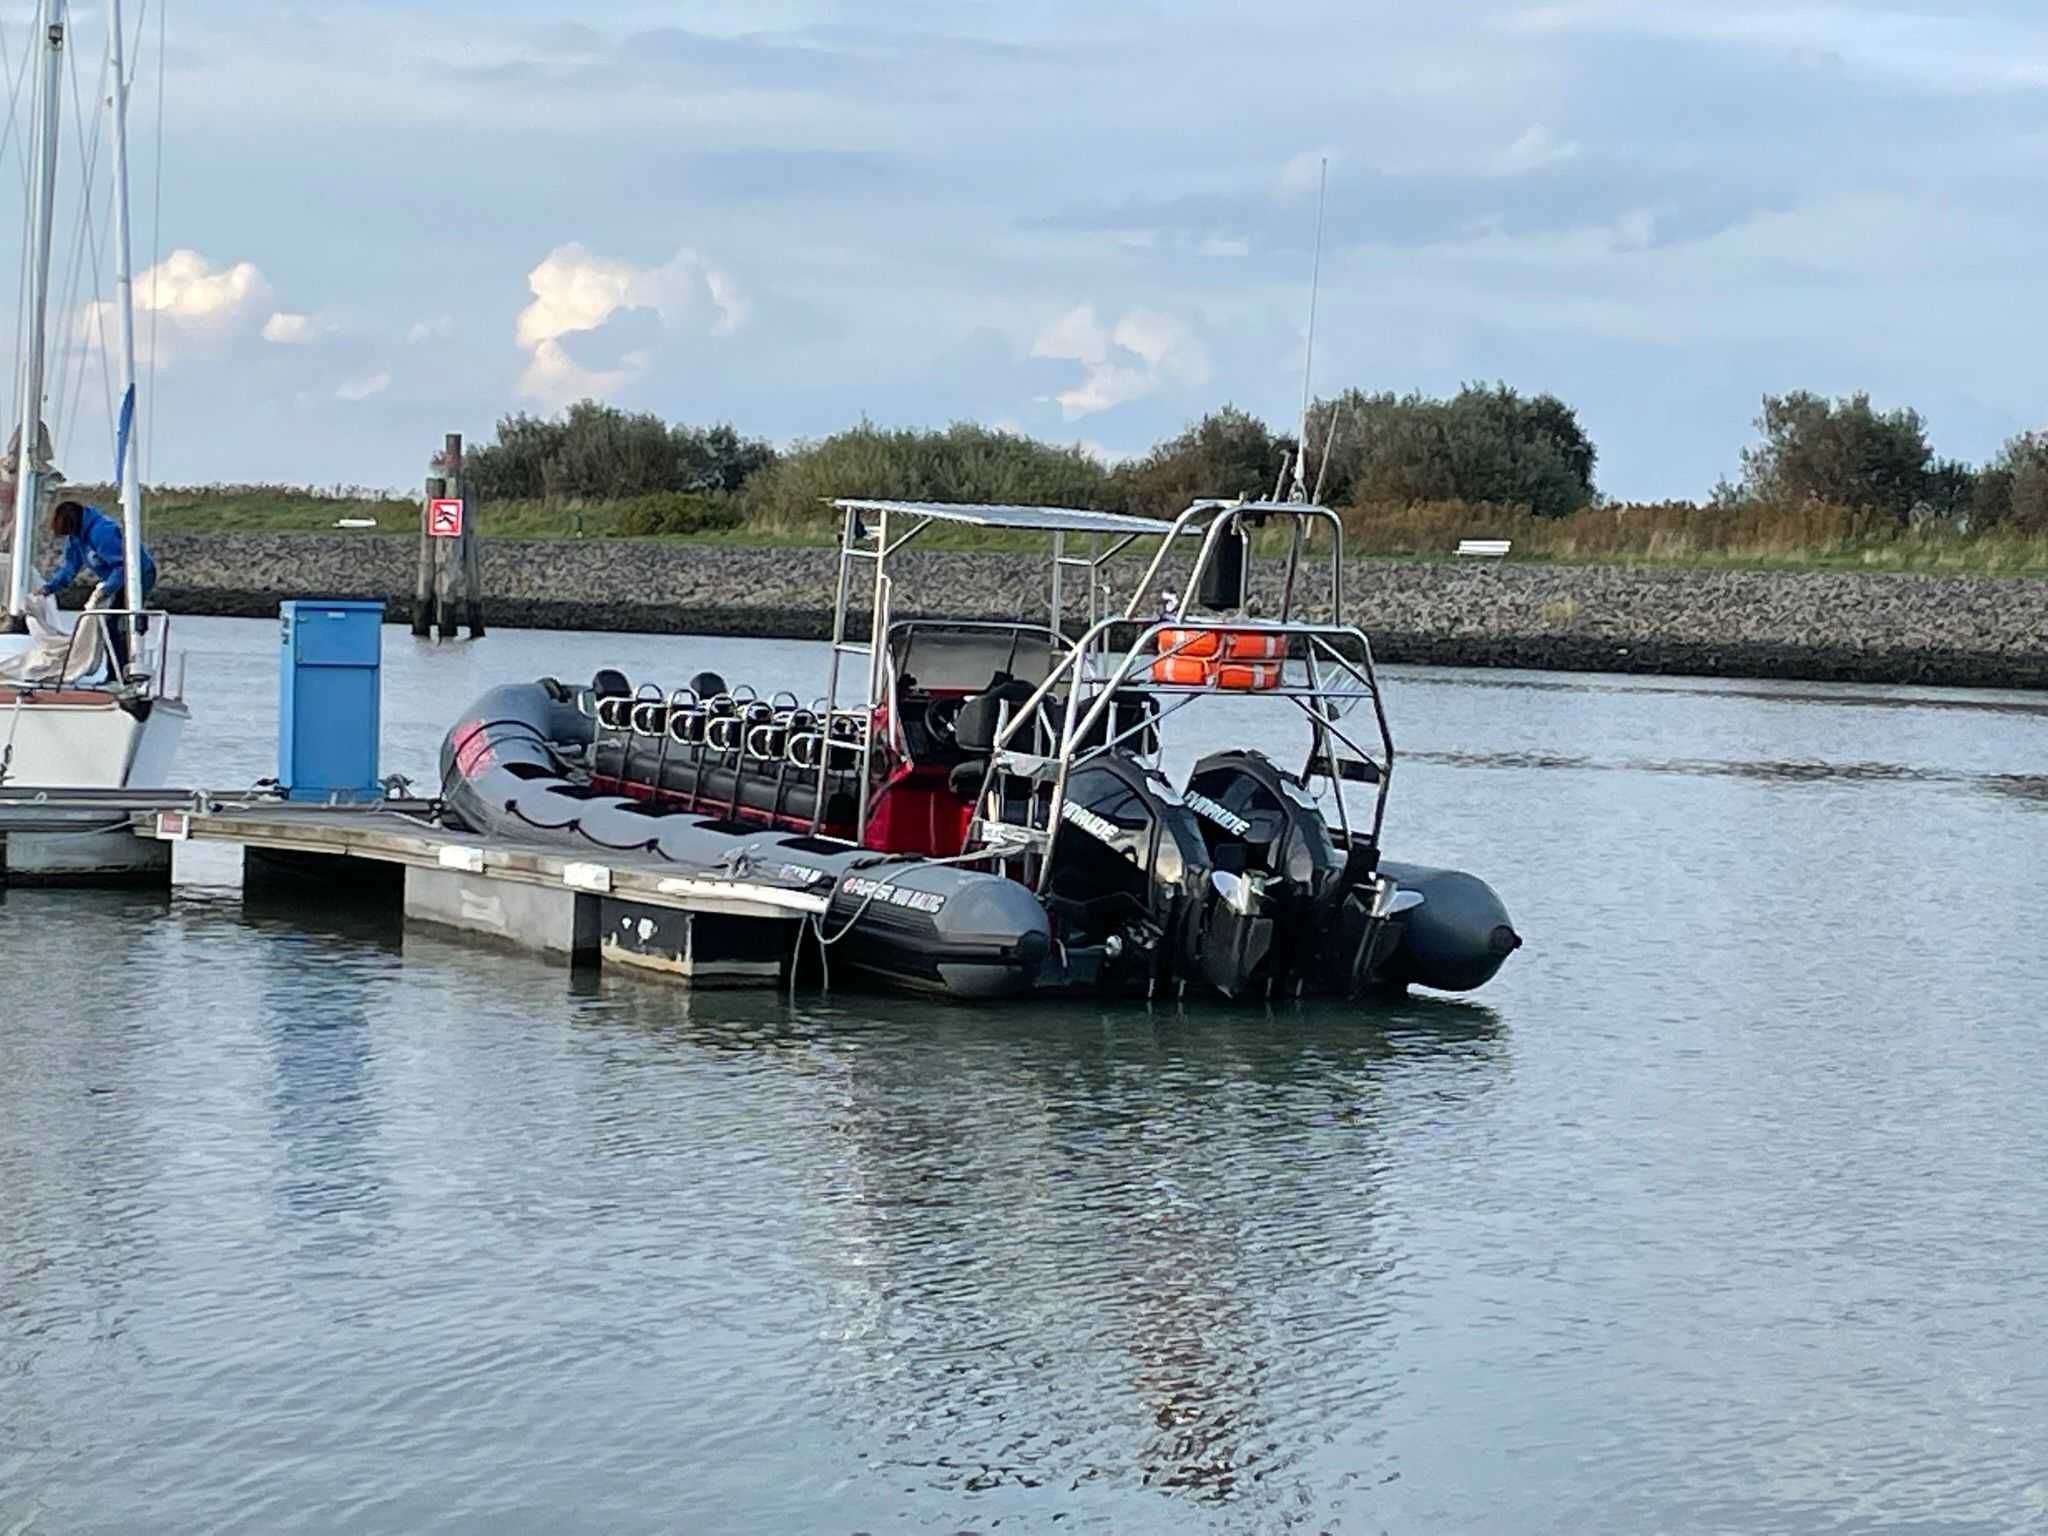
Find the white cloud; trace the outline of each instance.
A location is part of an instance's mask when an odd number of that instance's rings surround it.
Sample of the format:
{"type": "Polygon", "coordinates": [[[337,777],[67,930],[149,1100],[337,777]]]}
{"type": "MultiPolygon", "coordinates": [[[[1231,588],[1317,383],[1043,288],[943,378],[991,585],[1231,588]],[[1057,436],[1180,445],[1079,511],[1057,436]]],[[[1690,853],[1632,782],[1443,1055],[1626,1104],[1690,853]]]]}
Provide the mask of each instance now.
{"type": "Polygon", "coordinates": [[[316,334],[310,315],[281,311],[272,313],[262,328],[262,337],[267,342],[286,345],[303,344],[314,340],[316,334]]]}
{"type": "Polygon", "coordinates": [[[1107,355],[1108,335],[1099,322],[1093,306],[1083,305],[1064,313],[1042,330],[1031,345],[1032,357],[1078,361],[1093,366],[1101,363],[1107,355]]]}
{"type": "Polygon", "coordinates": [[[528,274],[533,301],[517,318],[515,338],[532,359],[520,381],[523,394],[561,403],[584,394],[606,394],[651,366],[652,354],[644,348],[627,354],[614,369],[590,369],[576,363],[561,342],[564,337],[598,330],[620,311],[652,310],[669,330],[695,323],[713,335],[728,334],[744,323],[748,308],[729,277],[686,248],[657,268],[594,256],[578,243],[559,246],[528,274]]]}
{"type": "Polygon", "coordinates": [[[215,269],[200,252],[179,248],[158,264],[137,275],[132,286],[137,312],[157,312],[188,329],[218,329],[236,325],[253,310],[265,306],[271,289],[260,269],[246,261],[215,269]]]}
{"type": "Polygon", "coordinates": [[[1281,168],[1278,183],[1278,194],[1284,198],[1297,199],[1316,194],[1321,186],[1325,159],[1335,162],[1336,156],[1334,150],[1326,146],[1301,152],[1288,159],[1281,168]]]}
{"type": "Polygon", "coordinates": [[[1616,249],[1638,251],[1649,250],[1655,242],[1657,226],[1657,215],[1654,209],[1642,208],[1625,212],[1615,221],[1613,244],[1616,249]]]}
{"type": "Polygon", "coordinates": [[[1132,310],[1107,327],[1099,320],[1093,306],[1082,305],[1058,317],[1037,336],[1030,349],[1031,356],[1081,363],[1085,373],[1081,383],[1054,396],[1068,419],[1089,415],[1148,396],[1165,384],[1201,385],[1209,378],[1209,363],[1202,347],[1182,321],[1156,311],[1132,310]]]}
{"type": "Polygon", "coordinates": [[[636,349],[621,356],[618,368],[594,369],[579,365],[559,342],[545,341],[537,347],[521,379],[520,390],[527,396],[560,404],[586,398],[603,398],[616,392],[651,367],[652,353],[645,349],[636,349]]]}
{"type": "MultiPolygon", "coordinates": [[[[201,252],[180,248],[134,277],[133,288],[138,355],[145,365],[150,364],[151,337],[155,337],[155,363],[161,366],[187,351],[206,352],[247,331],[254,316],[270,308],[271,286],[258,267],[246,261],[215,268],[201,252]]],[[[118,317],[111,301],[94,301],[84,306],[76,319],[80,339],[112,349],[118,334],[118,317]]],[[[304,321],[304,316],[279,316],[274,318],[304,321]]]]}
{"type": "Polygon", "coordinates": [[[414,322],[407,330],[405,340],[408,345],[420,345],[429,341],[446,338],[453,332],[453,322],[451,317],[444,315],[414,322]]]}
{"type": "Polygon", "coordinates": [[[1527,129],[1494,163],[1492,169],[1497,175],[1517,175],[1576,158],[1581,152],[1581,145],[1575,140],[1561,140],[1543,124],[1537,122],[1527,129]]]}
{"type": "Polygon", "coordinates": [[[1508,16],[1509,30],[1537,34],[1605,31],[1800,52],[1836,60],[1868,73],[1921,81],[1953,90],[2037,88],[2048,81],[2048,58],[2037,25],[1980,15],[1937,15],[1934,8],[1819,0],[1802,4],[1727,3],[1710,6],[1687,6],[1631,0],[1561,0],[1519,9],[1508,16]]]}
{"type": "Polygon", "coordinates": [[[381,369],[345,381],[335,389],[335,399],[356,404],[367,400],[385,391],[393,380],[389,369],[381,369]]]}

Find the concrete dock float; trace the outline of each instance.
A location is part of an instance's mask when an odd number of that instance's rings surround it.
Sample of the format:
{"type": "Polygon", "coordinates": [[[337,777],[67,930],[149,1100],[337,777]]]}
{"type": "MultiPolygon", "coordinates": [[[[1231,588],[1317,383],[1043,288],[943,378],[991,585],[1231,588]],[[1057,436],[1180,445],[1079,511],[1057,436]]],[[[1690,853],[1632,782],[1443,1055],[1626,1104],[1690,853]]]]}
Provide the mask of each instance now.
{"type": "Polygon", "coordinates": [[[823,918],[832,892],[758,877],[744,870],[687,870],[640,853],[622,852],[598,861],[566,857],[560,849],[487,840],[437,823],[433,802],[412,800],[326,805],[290,802],[274,796],[196,791],[106,791],[0,795],[0,838],[125,820],[135,837],[166,844],[209,844],[242,849],[245,888],[260,885],[273,896],[300,888],[306,899],[395,905],[407,924],[455,931],[571,966],[613,965],[700,985],[778,986],[797,961],[806,926],[823,918]]]}

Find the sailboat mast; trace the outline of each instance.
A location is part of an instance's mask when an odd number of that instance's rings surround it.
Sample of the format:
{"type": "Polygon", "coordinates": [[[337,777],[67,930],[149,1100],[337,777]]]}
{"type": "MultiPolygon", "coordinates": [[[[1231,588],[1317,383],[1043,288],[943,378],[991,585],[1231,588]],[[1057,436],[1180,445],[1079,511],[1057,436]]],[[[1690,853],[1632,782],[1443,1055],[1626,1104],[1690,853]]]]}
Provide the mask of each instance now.
{"type": "MultiPolygon", "coordinates": [[[[144,600],[141,572],[142,544],[142,510],[139,474],[135,336],[132,284],[127,129],[128,82],[125,68],[121,0],[108,0],[109,38],[109,65],[112,77],[110,104],[113,133],[112,166],[115,234],[116,296],[120,344],[120,376],[123,386],[116,438],[117,466],[124,533],[124,606],[139,610],[144,600]]],[[[136,621],[126,620],[132,636],[136,621]]]]}
{"type": "Polygon", "coordinates": [[[1307,330],[1302,407],[1291,499],[1299,503],[1308,500],[1306,470],[1310,417],[1312,409],[1313,354],[1327,190],[1328,157],[1324,156],[1321,163],[1316,234],[1307,330]]]}
{"type": "Polygon", "coordinates": [[[47,313],[61,100],[61,69],[66,33],[66,0],[40,0],[39,29],[44,56],[36,77],[32,112],[33,164],[31,188],[28,302],[24,315],[20,383],[21,415],[14,508],[14,538],[8,585],[8,613],[17,623],[27,607],[35,530],[43,493],[43,473],[37,461],[42,434],[42,406],[45,382],[47,313]]]}

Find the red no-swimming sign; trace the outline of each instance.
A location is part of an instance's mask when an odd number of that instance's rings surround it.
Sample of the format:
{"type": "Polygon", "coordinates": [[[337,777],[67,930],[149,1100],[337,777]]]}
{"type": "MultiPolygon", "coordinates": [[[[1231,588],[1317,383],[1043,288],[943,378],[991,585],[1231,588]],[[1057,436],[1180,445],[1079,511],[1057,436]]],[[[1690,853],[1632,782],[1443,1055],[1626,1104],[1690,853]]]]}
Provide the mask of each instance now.
{"type": "Polygon", "coordinates": [[[464,510],[464,502],[458,498],[436,498],[429,500],[427,511],[427,532],[434,537],[457,538],[462,534],[464,510]]]}

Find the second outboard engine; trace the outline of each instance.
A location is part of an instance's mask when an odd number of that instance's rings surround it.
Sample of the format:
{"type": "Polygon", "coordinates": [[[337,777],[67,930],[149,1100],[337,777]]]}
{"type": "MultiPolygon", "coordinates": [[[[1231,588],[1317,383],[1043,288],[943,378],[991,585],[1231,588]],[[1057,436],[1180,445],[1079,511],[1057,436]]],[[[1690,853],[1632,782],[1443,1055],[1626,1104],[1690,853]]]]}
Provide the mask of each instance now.
{"type": "Polygon", "coordinates": [[[1417,983],[1447,990],[1466,990],[1488,980],[1518,941],[1492,891],[1468,875],[1383,863],[1370,837],[1359,832],[1340,844],[1302,782],[1256,751],[1226,751],[1201,759],[1189,780],[1185,801],[1200,819],[1218,878],[1241,877],[1265,902],[1281,933],[1264,967],[1248,978],[1277,991],[1328,990],[1347,997],[1417,983]]]}
{"type": "Polygon", "coordinates": [[[1257,751],[1226,751],[1202,758],[1189,778],[1185,802],[1199,819],[1215,870],[1247,882],[1249,891],[1263,896],[1280,934],[1264,965],[1253,978],[1281,991],[1297,991],[1319,971],[1324,934],[1341,893],[1347,857],[1336,847],[1315,803],[1295,779],[1257,751]]]}

